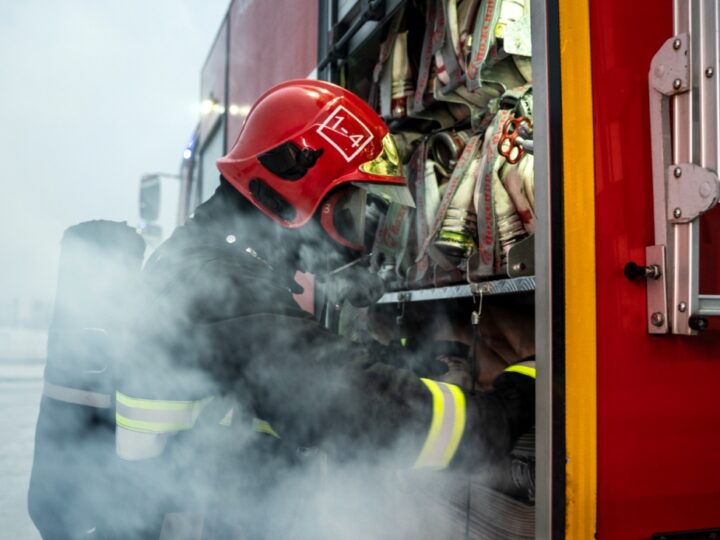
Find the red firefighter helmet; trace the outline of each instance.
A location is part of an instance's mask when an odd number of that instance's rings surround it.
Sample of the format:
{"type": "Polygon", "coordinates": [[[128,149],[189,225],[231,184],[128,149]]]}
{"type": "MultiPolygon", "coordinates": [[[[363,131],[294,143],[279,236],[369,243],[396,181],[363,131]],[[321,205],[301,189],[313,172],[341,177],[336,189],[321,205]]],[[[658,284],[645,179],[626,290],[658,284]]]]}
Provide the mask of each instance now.
{"type": "Polygon", "coordinates": [[[347,247],[357,247],[336,230],[332,215],[336,205],[348,204],[352,197],[338,195],[337,188],[353,185],[392,201],[413,205],[394,141],[383,121],[363,100],[347,90],[331,83],[315,80],[292,80],[278,85],[265,92],[252,107],[230,152],[216,163],[224,177],[262,212],[284,227],[296,228],[306,224],[324,200],[322,225],[331,237],[347,247]],[[325,200],[332,190],[334,195],[325,200]]]}

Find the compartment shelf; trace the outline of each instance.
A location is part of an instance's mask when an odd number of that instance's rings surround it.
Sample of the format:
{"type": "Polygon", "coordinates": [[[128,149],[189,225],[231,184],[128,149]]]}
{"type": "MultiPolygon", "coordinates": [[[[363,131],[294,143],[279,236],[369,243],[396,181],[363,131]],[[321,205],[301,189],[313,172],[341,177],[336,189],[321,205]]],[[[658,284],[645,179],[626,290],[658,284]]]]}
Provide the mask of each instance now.
{"type": "Polygon", "coordinates": [[[471,297],[476,294],[485,296],[492,295],[512,294],[535,291],[535,276],[512,278],[495,280],[466,284],[433,288],[387,292],[378,300],[378,304],[410,302],[434,301],[458,298],[471,297]]]}

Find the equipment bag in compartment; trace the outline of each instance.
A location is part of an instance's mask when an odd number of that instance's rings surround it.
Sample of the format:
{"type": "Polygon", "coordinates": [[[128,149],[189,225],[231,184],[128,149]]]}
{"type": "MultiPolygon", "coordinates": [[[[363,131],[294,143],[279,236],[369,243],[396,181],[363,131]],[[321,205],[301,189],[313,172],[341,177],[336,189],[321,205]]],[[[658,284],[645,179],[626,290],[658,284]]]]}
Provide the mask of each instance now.
{"type": "Polygon", "coordinates": [[[506,275],[525,275],[535,267],[531,259],[535,216],[534,208],[530,15],[530,0],[428,0],[404,6],[388,23],[372,78],[374,83],[370,101],[387,120],[403,154],[408,181],[416,202],[415,210],[390,206],[373,248],[374,266],[390,289],[438,286],[506,275]],[[526,271],[511,273],[509,263],[526,271]]]}

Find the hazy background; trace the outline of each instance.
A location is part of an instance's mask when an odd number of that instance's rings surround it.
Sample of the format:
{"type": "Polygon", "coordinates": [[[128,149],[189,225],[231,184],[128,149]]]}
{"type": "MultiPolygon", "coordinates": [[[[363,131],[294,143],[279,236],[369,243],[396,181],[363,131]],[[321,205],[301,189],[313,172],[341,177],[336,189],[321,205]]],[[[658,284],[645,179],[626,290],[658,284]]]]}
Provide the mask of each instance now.
{"type": "Polygon", "coordinates": [[[103,218],[137,223],[137,188],[140,175],[157,171],[177,173],[183,149],[199,117],[200,71],[230,0],[125,0],[121,1],[63,0],[4,0],[0,2],[0,206],[0,321],[16,301],[50,303],[54,290],[59,238],[66,227],[84,220],[103,218]]]}
{"type": "Polygon", "coordinates": [[[85,220],[104,218],[137,224],[138,180],[147,172],[178,172],[183,149],[199,117],[200,71],[230,0],[125,0],[121,1],[79,0],[0,0],[0,486],[0,537],[28,540],[40,538],[27,515],[27,493],[45,357],[45,327],[53,300],[61,235],[67,227],[85,220]]]}

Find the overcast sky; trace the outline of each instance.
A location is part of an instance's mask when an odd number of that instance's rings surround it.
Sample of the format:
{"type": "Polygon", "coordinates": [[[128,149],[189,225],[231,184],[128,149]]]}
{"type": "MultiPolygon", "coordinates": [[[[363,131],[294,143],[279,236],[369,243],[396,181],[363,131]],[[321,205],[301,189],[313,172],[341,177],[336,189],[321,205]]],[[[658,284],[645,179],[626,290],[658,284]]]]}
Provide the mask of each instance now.
{"type": "Polygon", "coordinates": [[[0,304],[13,297],[50,298],[55,285],[59,238],[66,227],[88,219],[113,219],[137,225],[138,178],[146,172],[178,172],[183,149],[198,119],[200,70],[230,0],[0,0],[0,241],[0,304]]]}

